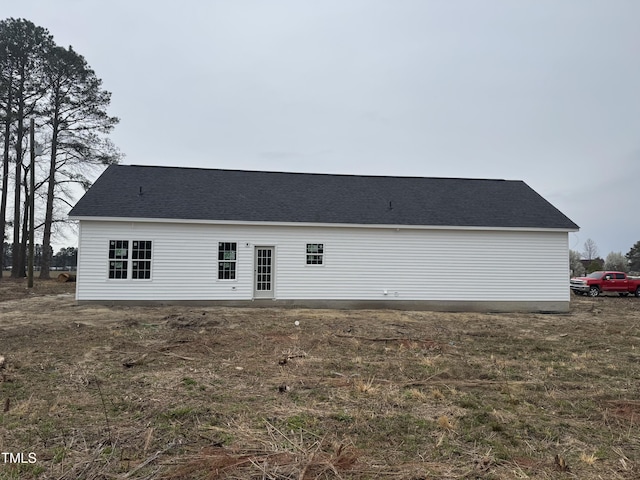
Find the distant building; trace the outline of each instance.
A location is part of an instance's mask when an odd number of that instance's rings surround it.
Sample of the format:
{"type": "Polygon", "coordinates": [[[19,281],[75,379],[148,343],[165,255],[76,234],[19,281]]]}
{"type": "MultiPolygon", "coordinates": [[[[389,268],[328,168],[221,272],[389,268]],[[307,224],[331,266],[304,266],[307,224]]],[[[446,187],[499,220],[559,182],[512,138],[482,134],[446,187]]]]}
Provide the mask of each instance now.
{"type": "Polygon", "coordinates": [[[580,261],[584,267],[586,272],[604,270],[604,261],[603,259],[598,257],[598,258],[593,259],[589,260],[581,259],[580,261]]]}

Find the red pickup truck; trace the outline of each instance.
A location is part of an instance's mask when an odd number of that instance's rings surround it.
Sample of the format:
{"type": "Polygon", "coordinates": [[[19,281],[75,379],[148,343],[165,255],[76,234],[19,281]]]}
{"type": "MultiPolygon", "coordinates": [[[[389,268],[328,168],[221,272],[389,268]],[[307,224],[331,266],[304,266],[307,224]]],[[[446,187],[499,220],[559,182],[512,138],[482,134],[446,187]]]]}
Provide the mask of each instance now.
{"type": "Polygon", "coordinates": [[[592,297],[596,297],[603,293],[617,293],[621,296],[626,296],[631,293],[640,298],[640,278],[627,276],[625,272],[609,271],[596,271],[584,277],[575,277],[570,279],[570,288],[576,294],[588,295],[592,297]]]}

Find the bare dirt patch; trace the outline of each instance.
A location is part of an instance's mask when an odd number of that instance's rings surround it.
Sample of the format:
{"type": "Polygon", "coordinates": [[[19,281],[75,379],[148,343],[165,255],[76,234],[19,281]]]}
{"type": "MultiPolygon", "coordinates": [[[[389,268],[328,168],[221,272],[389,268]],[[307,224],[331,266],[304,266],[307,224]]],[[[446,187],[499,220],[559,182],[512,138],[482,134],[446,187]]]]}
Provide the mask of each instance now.
{"type": "Polygon", "coordinates": [[[365,478],[422,479],[457,478],[530,478],[631,479],[640,477],[640,437],[636,434],[640,412],[640,298],[574,298],[568,315],[455,313],[390,311],[97,306],[75,305],[72,285],[39,281],[33,294],[22,283],[3,280],[0,286],[0,355],[6,358],[0,369],[0,452],[35,452],[38,462],[18,464],[0,463],[0,479],[156,478],[177,479],[249,478],[264,479],[365,478]]]}

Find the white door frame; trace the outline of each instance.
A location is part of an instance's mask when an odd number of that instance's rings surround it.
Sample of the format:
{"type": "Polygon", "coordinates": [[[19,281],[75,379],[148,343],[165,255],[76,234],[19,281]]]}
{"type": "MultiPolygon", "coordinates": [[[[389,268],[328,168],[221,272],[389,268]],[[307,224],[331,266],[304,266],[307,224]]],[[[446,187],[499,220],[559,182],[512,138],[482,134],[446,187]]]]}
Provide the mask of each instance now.
{"type": "Polygon", "coordinates": [[[254,298],[275,298],[275,246],[271,245],[254,246],[254,265],[253,294],[254,298]]]}

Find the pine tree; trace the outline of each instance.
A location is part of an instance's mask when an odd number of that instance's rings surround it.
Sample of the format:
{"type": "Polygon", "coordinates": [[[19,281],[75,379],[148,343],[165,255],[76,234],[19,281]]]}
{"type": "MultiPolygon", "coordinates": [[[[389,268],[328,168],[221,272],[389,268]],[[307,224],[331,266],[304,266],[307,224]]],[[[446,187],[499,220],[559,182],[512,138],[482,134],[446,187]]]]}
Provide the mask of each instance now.
{"type": "Polygon", "coordinates": [[[13,190],[14,198],[13,239],[11,248],[12,260],[12,277],[24,276],[26,261],[27,227],[27,202],[39,188],[47,185],[46,201],[39,209],[44,215],[41,278],[48,278],[52,254],[50,246],[57,204],[70,206],[73,200],[66,186],[72,183],[88,188],[94,175],[105,165],[118,162],[122,155],[107,137],[119,120],[107,114],[112,94],[102,88],[102,82],[88,65],[85,59],[70,47],[66,49],[56,45],[48,31],[27,20],[10,18],[0,21],[0,132],[2,151],[2,195],[0,205],[0,258],[4,258],[8,191],[13,190]],[[24,162],[28,129],[25,122],[35,118],[36,129],[49,145],[49,166],[37,170],[46,172],[46,177],[40,180],[32,193],[26,181],[29,167],[24,162]],[[16,164],[12,186],[9,168],[12,161],[16,164]]]}
{"type": "Polygon", "coordinates": [[[634,245],[630,250],[625,256],[629,263],[629,271],[640,272],[640,240],[634,244],[634,245]]]}
{"type": "Polygon", "coordinates": [[[42,78],[42,69],[46,53],[53,45],[53,39],[47,30],[27,20],[11,18],[0,22],[0,91],[4,126],[3,181],[2,205],[0,205],[0,228],[3,240],[5,235],[8,181],[8,168],[11,145],[15,152],[15,169],[12,264],[12,276],[17,277],[25,276],[25,252],[20,241],[22,177],[25,173],[23,164],[24,148],[27,132],[25,123],[28,118],[37,114],[37,104],[44,94],[42,78]]]}
{"type": "Polygon", "coordinates": [[[55,47],[50,53],[46,63],[45,74],[47,89],[47,100],[44,111],[47,124],[51,131],[51,144],[43,239],[43,257],[40,278],[49,278],[51,258],[49,254],[53,222],[54,203],[58,193],[62,194],[65,190],[58,188],[64,183],[78,183],[85,187],[90,183],[87,177],[87,170],[117,162],[121,156],[104,135],[110,132],[120,119],[108,115],[106,110],[110,103],[111,93],[102,89],[101,82],[82,56],[75,52],[72,48],[55,47]]]}

